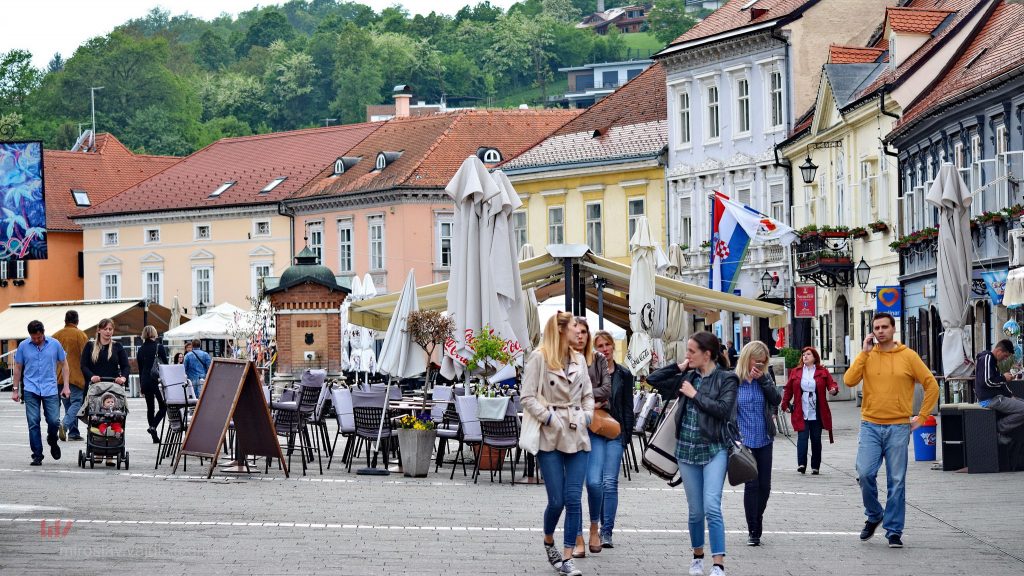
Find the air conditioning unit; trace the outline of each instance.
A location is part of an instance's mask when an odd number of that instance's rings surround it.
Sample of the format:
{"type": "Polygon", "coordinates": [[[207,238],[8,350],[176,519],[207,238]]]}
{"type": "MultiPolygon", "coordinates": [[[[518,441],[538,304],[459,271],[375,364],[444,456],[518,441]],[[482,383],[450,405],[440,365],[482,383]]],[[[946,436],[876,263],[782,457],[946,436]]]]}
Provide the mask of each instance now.
{"type": "Polygon", "coordinates": [[[314,351],[306,351],[303,353],[304,359],[305,361],[310,362],[315,361],[316,359],[316,352],[314,351]]]}
{"type": "Polygon", "coordinates": [[[1024,229],[1019,228],[1010,231],[1009,236],[1009,267],[1024,266],[1024,229]]]}

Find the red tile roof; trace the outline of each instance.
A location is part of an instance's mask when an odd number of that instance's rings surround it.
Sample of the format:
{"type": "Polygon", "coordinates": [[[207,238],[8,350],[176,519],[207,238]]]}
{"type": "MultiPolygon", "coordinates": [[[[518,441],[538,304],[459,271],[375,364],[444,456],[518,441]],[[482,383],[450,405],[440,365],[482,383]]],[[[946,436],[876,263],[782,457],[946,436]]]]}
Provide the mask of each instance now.
{"type": "Polygon", "coordinates": [[[183,209],[194,209],[279,202],[295,191],[337,158],[346,155],[352,147],[384,124],[377,122],[300,130],[219,140],[183,159],[178,163],[116,196],[84,212],[84,217],[183,209]],[[281,176],[288,178],[267,194],[259,193],[268,183],[281,176]],[[237,182],[216,198],[209,198],[212,192],[228,180],[237,182]]]}
{"type": "Polygon", "coordinates": [[[560,128],[551,136],[522,154],[505,162],[501,167],[510,170],[521,168],[657,154],[667,142],[667,111],[664,68],[659,62],[655,64],[560,128]],[[601,132],[596,138],[595,131],[601,132]]]}
{"type": "Polygon", "coordinates": [[[747,9],[741,9],[751,0],[729,0],[717,10],[681,36],[669,44],[669,46],[709,37],[722,33],[741,29],[753,25],[771,21],[791,15],[817,0],[759,0],[747,9]]]}
{"type": "Polygon", "coordinates": [[[881,48],[852,47],[848,46],[830,45],[828,63],[833,64],[872,63],[883,61],[888,59],[878,60],[886,51],[881,48]]]}
{"type": "Polygon", "coordinates": [[[82,228],[69,218],[85,209],[76,205],[70,190],[82,190],[87,192],[90,203],[94,206],[109,199],[126,189],[181,160],[177,157],[144,155],[134,154],[112,135],[107,133],[99,133],[96,138],[94,150],[89,152],[75,152],[60,150],[45,150],[43,155],[44,165],[44,179],[47,217],[47,229],[51,231],[78,231],[82,228]]]}
{"type": "Polygon", "coordinates": [[[962,101],[972,90],[1009,74],[1018,76],[1024,72],[1024,5],[997,1],[993,11],[952,65],[931,89],[926,92],[921,99],[907,107],[894,132],[898,133],[907,129],[917,121],[947,105],[962,101]]]}
{"type": "Polygon", "coordinates": [[[886,11],[887,26],[897,32],[924,34],[930,34],[955,10],[943,10],[906,7],[888,7],[886,11]]]}
{"type": "Polygon", "coordinates": [[[345,155],[363,159],[339,176],[333,176],[333,165],[323,164],[316,178],[293,194],[292,199],[398,188],[444,188],[466,158],[475,154],[480,147],[497,148],[504,158],[513,157],[541,140],[578,115],[579,110],[554,110],[468,110],[422,117],[413,117],[390,120],[345,155]],[[379,152],[401,152],[400,156],[383,170],[375,171],[375,160],[379,152]]]}

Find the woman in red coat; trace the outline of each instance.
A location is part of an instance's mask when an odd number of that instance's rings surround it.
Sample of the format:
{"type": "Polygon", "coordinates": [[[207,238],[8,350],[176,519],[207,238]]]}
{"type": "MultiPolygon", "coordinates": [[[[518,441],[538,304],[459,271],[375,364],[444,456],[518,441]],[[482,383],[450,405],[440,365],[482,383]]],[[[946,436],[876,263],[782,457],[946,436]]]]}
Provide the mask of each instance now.
{"type": "Polygon", "coordinates": [[[819,355],[815,348],[808,346],[801,350],[801,366],[790,370],[782,401],[782,410],[791,412],[792,428],[798,432],[797,454],[798,462],[798,470],[802,475],[806,471],[808,439],[811,445],[811,462],[812,474],[819,474],[822,448],[821,435],[823,429],[828,430],[830,443],[834,443],[830,408],[825,397],[826,390],[834,396],[838,393],[838,385],[827,370],[821,364],[819,355]]]}

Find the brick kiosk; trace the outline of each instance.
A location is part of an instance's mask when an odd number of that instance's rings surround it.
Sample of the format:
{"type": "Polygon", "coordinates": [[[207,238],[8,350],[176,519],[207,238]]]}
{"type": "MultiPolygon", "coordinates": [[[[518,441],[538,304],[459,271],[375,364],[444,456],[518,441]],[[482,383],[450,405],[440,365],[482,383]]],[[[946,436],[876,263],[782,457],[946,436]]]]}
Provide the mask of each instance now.
{"type": "Polygon", "coordinates": [[[341,374],[341,355],[340,308],[351,289],[339,284],[333,273],[328,267],[317,264],[317,256],[306,246],[295,258],[295,264],[286,269],[278,279],[266,278],[264,293],[276,311],[277,372],[283,379],[296,380],[303,369],[325,369],[330,374],[341,374]]]}

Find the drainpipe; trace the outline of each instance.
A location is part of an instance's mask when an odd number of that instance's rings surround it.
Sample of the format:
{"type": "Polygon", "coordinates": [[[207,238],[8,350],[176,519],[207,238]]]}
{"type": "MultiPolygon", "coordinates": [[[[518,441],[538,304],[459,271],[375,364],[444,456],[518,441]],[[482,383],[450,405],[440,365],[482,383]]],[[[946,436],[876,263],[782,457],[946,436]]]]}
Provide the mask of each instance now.
{"type": "MultiPolygon", "coordinates": [[[[904,183],[899,174],[899,156],[898,152],[890,151],[888,142],[884,139],[880,139],[881,141],[883,154],[897,159],[897,198],[904,198],[904,183]]],[[[899,120],[902,117],[898,114],[886,111],[885,106],[885,91],[884,89],[879,92],[879,110],[880,114],[899,120]]],[[[901,303],[900,332],[905,340],[907,336],[905,322],[906,314],[905,299],[901,299],[901,303]]],[[[904,262],[902,256],[899,256],[898,263],[899,275],[902,276],[905,272],[904,262]]]]}
{"type": "Polygon", "coordinates": [[[290,218],[289,233],[289,252],[290,256],[288,262],[288,266],[292,265],[295,259],[294,238],[295,234],[294,230],[295,216],[295,209],[282,202],[277,203],[278,214],[290,218]]]}
{"type": "Polygon", "coordinates": [[[885,106],[885,93],[884,89],[879,92],[879,109],[880,113],[886,116],[899,120],[902,117],[898,114],[886,111],[885,106]]]}

